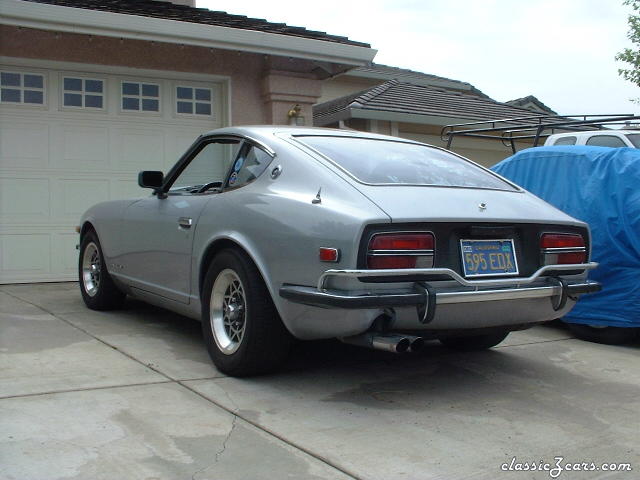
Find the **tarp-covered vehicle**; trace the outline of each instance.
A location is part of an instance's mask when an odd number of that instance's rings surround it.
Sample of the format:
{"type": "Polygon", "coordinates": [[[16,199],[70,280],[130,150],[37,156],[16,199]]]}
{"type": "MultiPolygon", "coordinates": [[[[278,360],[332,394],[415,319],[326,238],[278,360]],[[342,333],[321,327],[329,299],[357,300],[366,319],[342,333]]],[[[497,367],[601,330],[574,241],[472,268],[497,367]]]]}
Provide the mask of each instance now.
{"type": "Polygon", "coordinates": [[[640,152],[636,149],[577,146],[528,148],[500,162],[492,170],[526,189],[572,216],[589,223],[592,234],[592,259],[600,264],[599,268],[590,272],[589,277],[603,284],[602,291],[584,298],[563,319],[580,338],[605,343],[623,343],[638,334],[640,323],[640,152]]]}

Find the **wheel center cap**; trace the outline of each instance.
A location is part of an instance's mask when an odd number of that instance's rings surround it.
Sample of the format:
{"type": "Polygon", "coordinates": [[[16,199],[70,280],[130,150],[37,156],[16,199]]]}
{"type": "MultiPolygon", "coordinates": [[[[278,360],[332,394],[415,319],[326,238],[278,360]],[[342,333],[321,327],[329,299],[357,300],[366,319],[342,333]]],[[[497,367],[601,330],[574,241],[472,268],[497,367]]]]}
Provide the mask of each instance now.
{"type": "Polygon", "coordinates": [[[229,319],[233,321],[237,320],[238,317],[241,309],[239,305],[235,303],[229,303],[225,309],[226,310],[225,312],[229,319]]]}

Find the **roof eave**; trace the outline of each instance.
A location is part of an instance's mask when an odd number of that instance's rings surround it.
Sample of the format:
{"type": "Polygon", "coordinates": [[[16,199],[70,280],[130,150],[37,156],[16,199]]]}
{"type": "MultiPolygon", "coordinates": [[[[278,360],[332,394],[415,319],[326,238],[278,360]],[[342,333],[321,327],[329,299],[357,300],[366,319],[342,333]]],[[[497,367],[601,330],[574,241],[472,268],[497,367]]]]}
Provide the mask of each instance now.
{"type": "Polygon", "coordinates": [[[351,113],[351,108],[345,108],[338,111],[334,112],[330,114],[324,114],[317,117],[314,117],[313,122],[314,126],[321,127],[329,125],[352,118],[354,118],[351,113]]]}
{"type": "Polygon", "coordinates": [[[377,51],[370,48],[327,41],[257,31],[132,15],[13,0],[4,0],[2,8],[1,24],[75,33],[201,46],[211,48],[275,55],[357,66],[365,65],[372,61],[377,51]]]}

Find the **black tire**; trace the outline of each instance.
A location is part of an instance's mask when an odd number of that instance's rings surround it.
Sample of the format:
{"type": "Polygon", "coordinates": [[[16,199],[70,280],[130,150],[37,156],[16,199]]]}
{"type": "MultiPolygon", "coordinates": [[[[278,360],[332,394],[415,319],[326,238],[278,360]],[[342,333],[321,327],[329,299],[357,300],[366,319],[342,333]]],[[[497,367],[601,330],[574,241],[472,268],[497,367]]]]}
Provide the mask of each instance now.
{"type": "Polygon", "coordinates": [[[445,347],[461,351],[472,351],[485,350],[494,347],[503,341],[509,333],[507,330],[503,332],[499,332],[480,335],[447,337],[439,339],[439,340],[445,347]]]}
{"type": "Polygon", "coordinates": [[[216,367],[225,374],[238,377],[262,374],[274,371],[282,364],[289,354],[293,339],[281,320],[266,286],[257,268],[247,255],[237,249],[225,249],[215,256],[206,274],[202,292],[202,326],[204,340],[211,358],[216,367]],[[214,321],[211,316],[214,285],[216,290],[213,309],[214,321]],[[241,338],[232,328],[242,328],[241,338]]]}
{"type": "Polygon", "coordinates": [[[99,240],[95,232],[91,230],[83,235],[80,246],[79,260],[78,264],[79,276],[79,285],[83,300],[87,307],[93,310],[111,310],[121,308],[124,302],[126,295],[116,287],[107,269],[99,240]],[[96,258],[99,266],[97,271],[98,275],[96,278],[94,270],[92,277],[91,273],[85,270],[86,265],[85,260],[92,264],[90,257],[96,258]]]}
{"type": "Polygon", "coordinates": [[[631,342],[637,335],[638,329],[633,328],[611,327],[594,327],[589,325],[568,323],[567,325],[570,331],[579,339],[596,343],[612,345],[619,345],[631,342]]]}

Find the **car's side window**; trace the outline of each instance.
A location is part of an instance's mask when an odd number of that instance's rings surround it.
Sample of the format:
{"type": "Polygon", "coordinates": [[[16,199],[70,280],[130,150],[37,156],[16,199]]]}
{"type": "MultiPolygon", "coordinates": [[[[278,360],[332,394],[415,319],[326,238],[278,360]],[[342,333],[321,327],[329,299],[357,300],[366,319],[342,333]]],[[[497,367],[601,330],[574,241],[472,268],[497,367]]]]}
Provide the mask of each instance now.
{"type": "Polygon", "coordinates": [[[169,194],[191,194],[215,191],[221,189],[231,165],[236,158],[240,145],[240,140],[220,139],[206,143],[196,154],[171,185],[169,190],[169,194]]]}
{"type": "Polygon", "coordinates": [[[249,149],[244,151],[236,160],[228,180],[228,188],[237,188],[247,184],[259,177],[265,170],[272,161],[272,156],[268,154],[263,150],[252,145],[249,149]]]}
{"type": "Polygon", "coordinates": [[[554,143],[554,145],[575,145],[576,143],[577,137],[573,136],[567,136],[565,137],[561,137],[557,139],[554,143]]]}
{"type": "Polygon", "coordinates": [[[627,147],[623,140],[616,136],[610,135],[596,135],[589,138],[586,143],[587,145],[596,146],[612,147],[616,148],[623,147],[627,147]]]}

